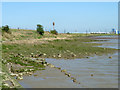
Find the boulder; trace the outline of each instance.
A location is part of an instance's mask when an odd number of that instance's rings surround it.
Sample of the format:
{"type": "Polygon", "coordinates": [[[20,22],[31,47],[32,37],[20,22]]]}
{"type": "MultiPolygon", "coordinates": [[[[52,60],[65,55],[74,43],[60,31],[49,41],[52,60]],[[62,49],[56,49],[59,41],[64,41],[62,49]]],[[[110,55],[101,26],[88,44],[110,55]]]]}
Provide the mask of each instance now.
{"type": "Polygon", "coordinates": [[[62,72],[66,72],[66,70],[64,69],[62,70],[60,71],[62,72]]]}

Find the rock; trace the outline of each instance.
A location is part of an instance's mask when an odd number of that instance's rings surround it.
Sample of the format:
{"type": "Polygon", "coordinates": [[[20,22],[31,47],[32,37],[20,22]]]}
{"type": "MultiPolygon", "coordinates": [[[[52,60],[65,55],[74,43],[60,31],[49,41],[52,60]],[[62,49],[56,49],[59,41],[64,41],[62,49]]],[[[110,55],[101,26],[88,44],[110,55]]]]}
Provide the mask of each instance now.
{"type": "Polygon", "coordinates": [[[6,49],[8,49],[7,47],[6,49]]]}
{"type": "Polygon", "coordinates": [[[45,66],[47,66],[47,64],[42,64],[45,66]]]}
{"type": "Polygon", "coordinates": [[[45,61],[46,60],[42,58],[41,61],[45,61]]]}
{"type": "Polygon", "coordinates": [[[21,76],[17,76],[16,79],[21,80],[23,80],[23,77],[21,76]]]}
{"type": "Polygon", "coordinates": [[[50,67],[52,68],[56,67],[54,65],[50,64],[50,67]]]}
{"type": "Polygon", "coordinates": [[[72,75],[70,73],[66,76],[70,77],[72,75]]]}
{"type": "Polygon", "coordinates": [[[111,58],[112,58],[112,56],[108,57],[111,58]]]}
{"type": "Polygon", "coordinates": [[[46,63],[48,62],[42,61],[43,66],[44,64],[48,64],[46,63]]]}
{"type": "Polygon", "coordinates": [[[76,55],[74,54],[72,54],[72,57],[76,57],[76,55]]]}
{"type": "Polygon", "coordinates": [[[58,54],[58,58],[61,58],[61,54],[58,54]]]}
{"type": "Polygon", "coordinates": [[[39,76],[36,74],[34,74],[34,76],[39,76]]]}
{"type": "Polygon", "coordinates": [[[73,79],[73,82],[77,82],[76,79],[73,79]]]}
{"type": "Polygon", "coordinates": [[[68,75],[68,73],[63,73],[66,75],[68,75]]]}
{"type": "Polygon", "coordinates": [[[31,53],[32,56],[34,53],[31,53]]]}
{"type": "Polygon", "coordinates": [[[46,53],[42,54],[45,56],[46,56],[46,53]]]}
{"type": "Polygon", "coordinates": [[[38,55],[39,57],[43,55],[44,54],[40,54],[38,55]]]}
{"type": "Polygon", "coordinates": [[[93,74],[90,75],[93,76],[93,74]]]}
{"type": "Polygon", "coordinates": [[[18,76],[18,74],[11,73],[10,75],[13,76],[18,76]]]}
{"type": "Polygon", "coordinates": [[[32,75],[34,73],[30,72],[29,71],[29,75],[32,75]]]}
{"type": "Polygon", "coordinates": [[[34,71],[34,69],[29,69],[30,71],[34,71]]]}
{"type": "Polygon", "coordinates": [[[19,76],[22,76],[23,74],[24,73],[19,73],[19,76]]]}
{"type": "Polygon", "coordinates": [[[58,66],[57,69],[61,70],[60,66],[59,68],[58,66]]]}
{"type": "Polygon", "coordinates": [[[67,50],[65,51],[69,52],[71,51],[67,50]]]}
{"type": "Polygon", "coordinates": [[[24,72],[25,70],[25,72],[29,70],[25,69],[24,72]]]}
{"type": "Polygon", "coordinates": [[[60,71],[62,72],[66,72],[66,70],[64,69],[62,70],[60,71]]]}
{"type": "Polygon", "coordinates": [[[70,73],[65,73],[65,76],[66,74],[69,78],[71,75],[70,73]]]}
{"type": "Polygon", "coordinates": [[[39,55],[35,55],[35,58],[38,58],[39,55]]]}
{"type": "Polygon", "coordinates": [[[35,57],[32,55],[30,55],[30,57],[35,57]]]}
{"type": "Polygon", "coordinates": [[[47,63],[47,67],[48,66],[51,64],[47,63]]]}
{"type": "Polygon", "coordinates": [[[88,58],[90,57],[85,57],[88,58]]]}
{"type": "Polygon", "coordinates": [[[71,79],[76,79],[73,77],[71,77],[71,79]]]}
{"type": "Polygon", "coordinates": [[[10,86],[6,83],[4,84],[2,84],[8,87],[10,86]]]}
{"type": "Polygon", "coordinates": [[[57,56],[53,55],[54,58],[57,56]]]}

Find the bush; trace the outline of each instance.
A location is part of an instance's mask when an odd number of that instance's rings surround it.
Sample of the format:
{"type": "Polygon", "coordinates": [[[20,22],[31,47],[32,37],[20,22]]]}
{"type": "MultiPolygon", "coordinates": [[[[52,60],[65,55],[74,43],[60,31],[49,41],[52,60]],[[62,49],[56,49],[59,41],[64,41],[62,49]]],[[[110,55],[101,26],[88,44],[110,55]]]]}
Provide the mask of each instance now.
{"type": "Polygon", "coordinates": [[[67,34],[70,34],[68,31],[67,34]]]}
{"type": "Polygon", "coordinates": [[[10,31],[9,30],[9,26],[7,24],[6,26],[2,26],[2,31],[5,32],[9,33],[10,31]]]}
{"type": "Polygon", "coordinates": [[[57,35],[59,33],[55,30],[51,30],[50,32],[53,34],[57,35]]]}
{"type": "Polygon", "coordinates": [[[41,35],[45,34],[44,33],[43,26],[39,24],[37,26],[37,32],[41,35]]]}

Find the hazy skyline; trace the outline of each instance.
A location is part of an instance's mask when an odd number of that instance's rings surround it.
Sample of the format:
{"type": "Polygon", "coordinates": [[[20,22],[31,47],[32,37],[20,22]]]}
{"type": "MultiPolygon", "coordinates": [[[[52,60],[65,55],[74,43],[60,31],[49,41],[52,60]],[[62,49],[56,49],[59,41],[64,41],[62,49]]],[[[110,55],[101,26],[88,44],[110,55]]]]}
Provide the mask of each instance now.
{"type": "Polygon", "coordinates": [[[8,25],[12,28],[16,28],[31,29],[36,29],[36,25],[39,24],[43,25],[45,29],[45,30],[49,31],[48,30],[52,29],[52,23],[55,22],[55,29],[59,32],[64,32],[65,29],[67,33],[68,32],[72,32],[76,31],[81,32],[85,32],[90,30],[91,32],[100,31],[105,31],[105,32],[113,30],[111,29],[113,28],[118,29],[118,3],[116,2],[15,2],[3,2],[2,5],[2,25],[8,25]]]}

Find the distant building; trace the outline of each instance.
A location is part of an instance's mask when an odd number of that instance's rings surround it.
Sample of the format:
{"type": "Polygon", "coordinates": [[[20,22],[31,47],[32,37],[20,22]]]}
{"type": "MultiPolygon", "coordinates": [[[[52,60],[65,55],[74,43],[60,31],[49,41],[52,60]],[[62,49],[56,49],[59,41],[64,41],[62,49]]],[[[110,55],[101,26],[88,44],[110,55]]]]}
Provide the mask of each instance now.
{"type": "Polygon", "coordinates": [[[112,33],[116,34],[120,34],[120,30],[119,32],[117,29],[112,29],[112,33]]]}
{"type": "Polygon", "coordinates": [[[91,34],[109,34],[109,32],[91,32],[91,34]]]}

